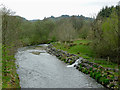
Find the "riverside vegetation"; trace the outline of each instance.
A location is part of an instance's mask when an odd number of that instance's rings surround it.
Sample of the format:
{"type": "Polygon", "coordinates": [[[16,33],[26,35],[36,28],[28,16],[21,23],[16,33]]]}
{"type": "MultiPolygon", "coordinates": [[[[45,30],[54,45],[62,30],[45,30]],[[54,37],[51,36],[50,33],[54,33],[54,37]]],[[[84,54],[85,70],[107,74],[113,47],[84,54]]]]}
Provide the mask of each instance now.
{"type": "MultiPolygon", "coordinates": [[[[96,63],[102,66],[103,67],[112,68],[116,70],[118,67],[120,62],[119,57],[120,59],[120,42],[119,44],[120,39],[120,35],[119,31],[120,27],[119,28],[120,11],[119,13],[120,8],[118,4],[117,6],[105,7],[100,11],[96,17],[97,18],[90,18],[82,16],[77,15],[79,16],[74,15],[72,16],[67,15],[63,15],[59,17],[55,17],[51,16],[52,17],[45,18],[42,20],[26,20],[26,19],[19,16],[15,16],[13,12],[7,8],[4,7],[0,9],[0,12],[2,16],[2,88],[20,88],[19,83],[19,79],[16,70],[15,60],[14,56],[18,48],[21,47],[31,45],[35,45],[43,43],[51,43],[58,49],[64,50],[70,53],[72,53],[84,58],[88,60],[87,61],[96,63]],[[59,43],[54,43],[57,42],[59,43]]],[[[81,69],[79,70],[90,73],[91,78],[92,77],[96,76],[96,80],[101,77],[100,73],[95,74],[93,70],[93,68],[88,71],[87,70],[89,69],[84,68],[83,65],[79,65],[81,69]]],[[[117,76],[119,81],[119,75],[117,72],[113,72],[112,76],[110,75],[110,79],[111,77],[112,79],[113,75],[117,76]]],[[[104,78],[99,79],[101,80],[105,79],[107,81],[101,81],[101,83],[104,82],[107,86],[108,84],[108,78],[107,80],[104,78]]],[[[109,76],[105,74],[105,78],[109,76]]],[[[71,64],[73,63],[72,61],[71,64]]],[[[95,69],[96,70],[97,66],[95,69]]]]}
{"type": "Polygon", "coordinates": [[[104,59],[103,61],[103,59],[99,59],[99,58],[94,59],[95,56],[92,50],[91,48],[90,50],[90,45],[88,44],[89,42],[85,40],[77,40],[71,43],[65,43],[67,44],[63,43],[61,44],[60,42],[52,43],[53,46],[49,46],[47,51],[49,51],[47,52],[56,56],[61,60],[68,64],[70,64],[70,65],[74,63],[81,57],[82,57],[82,60],[76,65],[73,66],[77,67],[75,68],[82,72],[89,75],[90,77],[94,78],[97,82],[101,84],[107,88],[118,88],[119,86],[118,82],[119,70],[120,66],[118,69],[118,64],[114,63],[104,59]]]}

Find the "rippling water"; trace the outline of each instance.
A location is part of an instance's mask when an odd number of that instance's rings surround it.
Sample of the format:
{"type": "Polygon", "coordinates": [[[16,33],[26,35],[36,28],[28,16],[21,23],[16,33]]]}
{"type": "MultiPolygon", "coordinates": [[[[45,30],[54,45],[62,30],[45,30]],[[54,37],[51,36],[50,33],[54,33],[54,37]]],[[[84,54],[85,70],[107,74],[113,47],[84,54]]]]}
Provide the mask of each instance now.
{"type": "Polygon", "coordinates": [[[49,54],[44,50],[42,50],[41,46],[40,48],[32,47],[33,48],[26,47],[28,48],[23,48],[19,49],[17,54],[16,55],[16,64],[20,67],[17,70],[17,72],[19,76],[20,80],[20,84],[21,88],[99,88],[103,87],[103,86],[99,84],[94,80],[88,76],[79,71],[73,67],[69,68],[65,63],[57,59],[56,57],[49,54]]]}

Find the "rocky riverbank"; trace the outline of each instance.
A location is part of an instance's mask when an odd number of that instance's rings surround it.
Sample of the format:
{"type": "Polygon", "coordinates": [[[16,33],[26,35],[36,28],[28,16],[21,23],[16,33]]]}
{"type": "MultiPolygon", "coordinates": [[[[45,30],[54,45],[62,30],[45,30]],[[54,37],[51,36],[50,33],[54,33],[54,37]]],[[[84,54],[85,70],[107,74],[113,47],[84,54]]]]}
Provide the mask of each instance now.
{"type": "Polygon", "coordinates": [[[57,49],[54,47],[53,46],[51,43],[46,49],[46,50],[49,54],[54,55],[62,61],[63,61],[68,64],[72,66],[77,67],[75,68],[82,72],[89,75],[90,77],[94,78],[97,82],[101,84],[107,88],[118,88],[118,77],[115,76],[115,73],[119,71],[118,69],[106,68],[103,67],[98,64],[91,62],[90,62],[83,58],[78,56],[78,55],[68,53],[65,51],[57,49]]]}

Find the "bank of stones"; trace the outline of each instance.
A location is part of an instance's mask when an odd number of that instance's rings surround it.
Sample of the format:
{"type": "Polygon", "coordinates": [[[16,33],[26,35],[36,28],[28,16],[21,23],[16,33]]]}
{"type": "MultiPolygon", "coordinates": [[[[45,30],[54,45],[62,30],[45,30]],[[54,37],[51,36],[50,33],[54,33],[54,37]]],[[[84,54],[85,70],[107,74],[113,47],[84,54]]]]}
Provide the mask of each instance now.
{"type": "MultiPolygon", "coordinates": [[[[118,69],[106,68],[105,68],[98,64],[91,62],[87,61],[87,60],[82,58],[81,61],[76,65],[73,66],[77,68],[75,69],[77,69],[82,72],[89,75],[89,76],[93,78],[99,83],[108,88],[118,88],[118,77],[115,76],[114,73],[119,71],[118,69]]],[[[82,57],[77,56],[79,55],[77,55],[68,53],[65,51],[57,49],[54,47],[53,46],[51,43],[47,48],[46,50],[49,54],[54,55],[59,59],[62,61],[63,61],[68,64],[71,65],[77,60],[82,57]]]]}

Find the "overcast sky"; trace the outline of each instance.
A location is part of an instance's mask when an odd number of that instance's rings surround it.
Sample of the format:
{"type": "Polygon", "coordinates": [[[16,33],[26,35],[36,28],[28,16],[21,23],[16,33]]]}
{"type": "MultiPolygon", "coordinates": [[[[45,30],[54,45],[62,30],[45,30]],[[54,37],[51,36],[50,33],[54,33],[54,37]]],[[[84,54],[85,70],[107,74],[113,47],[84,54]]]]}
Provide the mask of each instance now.
{"type": "Polygon", "coordinates": [[[91,17],[99,12],[101,8],[107,5],[107,6],[116,5],[117,5],[117,4],[119,0],[0,0],[0,4],[4,4],[6,6],[11,9],[11,10],[16,12],[16,16],[17,15],[21,16],[29,20],[36,19],[43,19],[45,17],[55,16],[56,17],[63,15],[83,15],[87,17],[91,17]]]}

